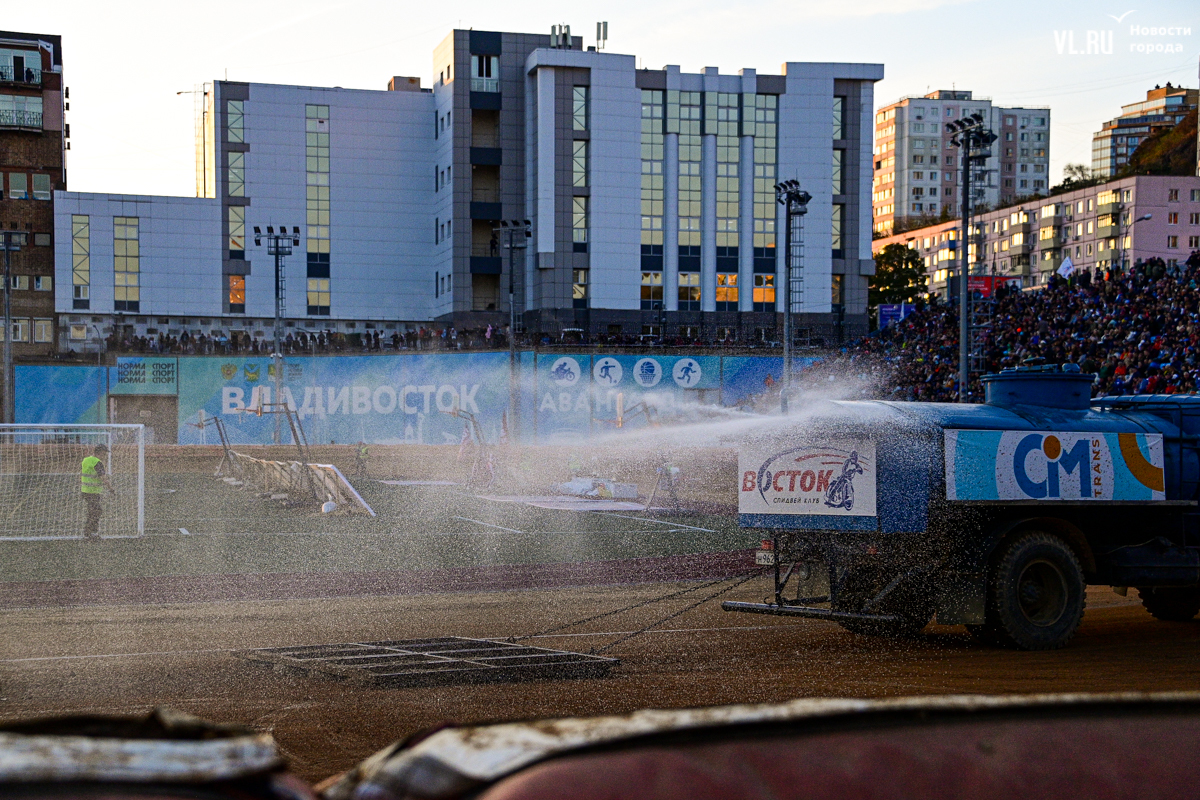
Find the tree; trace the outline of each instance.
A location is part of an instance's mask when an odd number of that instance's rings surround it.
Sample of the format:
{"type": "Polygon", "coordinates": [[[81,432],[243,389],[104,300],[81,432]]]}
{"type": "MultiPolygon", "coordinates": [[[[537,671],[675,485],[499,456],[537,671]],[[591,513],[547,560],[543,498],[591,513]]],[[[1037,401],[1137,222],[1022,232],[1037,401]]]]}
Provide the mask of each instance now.
{"type": "Polygon", "coordinates": [[[873,309],[882,303],[898,303],[911,302],[926,291],[926,268],[920,255],[913,249],[901,244],[889,244],[875,255],[876,274],[869,280],[868,306],[873,309]]]}
{"type": "Polygon", "coordinates": [[[1186,117],[1173,127],[1157,131],[1144,140],[1130,157],[1128,163],[1118,172],[1118,177],[1129,175],[1195,175],[1197,164],[1197,110],[1193,109],[1186,117]]]}
{"type": "Polygon", "coordinates": [[[1049,190],[1051,195],[1069,191],[1091,187],[1101,183],[1102,179],[1093,175],[1091,168],[1083,164],[1077,163],[1064,165],[1062,182],[1049,190]]]}

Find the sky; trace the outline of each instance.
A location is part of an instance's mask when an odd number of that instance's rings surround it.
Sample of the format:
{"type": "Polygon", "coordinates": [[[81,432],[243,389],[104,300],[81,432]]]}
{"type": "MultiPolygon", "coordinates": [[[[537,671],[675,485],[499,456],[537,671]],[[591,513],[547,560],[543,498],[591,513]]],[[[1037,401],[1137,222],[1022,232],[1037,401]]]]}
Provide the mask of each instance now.
{"type": "Polygon", "coordinates": [[[194,196],[193,93],[198,85],[215,79],[383,90],[392,75],[419,76],[424,87],[431,86],[433,48],[454,28],[543,32],[563,22],[592,46],[597,20],[609,22],[608,52],[634,54],[646,69],[675,63],[690,73],[712,65],[731,75],[746,67],[777,75],[786,60],[883,63],[886,77],[875,86],[876,107],[939,88],[968,89],[1003,106],[1048,106],[1051,110],[1051,179],[1057,182],[1066,163],[1090,163],[1091,134],[1127,104],[1141,100],[1156,83],[1197,87],[1200,46],[1200,4],[1192,0],[1010,0],[1004,3],[975,0],[655,0],[559,3],[531,0],[515,5],[471,1],[433,2],[212,0],[204,5],[130,0],[65,2],[7,4],[2,25],[9,30],[62,35],[65,82],[70,89],[68,187],[72,191],[194,196]],[[1087,52],[1089,34],[1099,45],[1087,52]]]}

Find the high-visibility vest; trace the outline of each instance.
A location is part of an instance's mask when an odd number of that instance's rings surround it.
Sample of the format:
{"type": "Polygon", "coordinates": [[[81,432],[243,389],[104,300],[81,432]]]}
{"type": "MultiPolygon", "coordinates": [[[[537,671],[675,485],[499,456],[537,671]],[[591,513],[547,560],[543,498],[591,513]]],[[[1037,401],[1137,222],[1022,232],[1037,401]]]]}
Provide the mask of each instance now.
{"type": "Polygon", "coordinates": [[[82,460],[81,485],[81,491],[85,494],[103,494],[103,489],[101,478],[96,472],[97,465],[102,464],[101,459],[94,456],[88,456],[82,460]]]}

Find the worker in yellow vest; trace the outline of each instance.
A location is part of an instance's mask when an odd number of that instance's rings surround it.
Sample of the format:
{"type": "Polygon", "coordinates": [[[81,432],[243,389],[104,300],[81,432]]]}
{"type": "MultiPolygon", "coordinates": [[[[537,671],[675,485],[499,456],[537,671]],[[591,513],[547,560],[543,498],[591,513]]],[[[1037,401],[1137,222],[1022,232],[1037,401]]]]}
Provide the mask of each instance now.
{"type": "Polygon", "coordinates": [[[356,475],[367,476],[368,472],[368,466],[369,450],[367,445],[364,441],[360,440],[357,446],[355,469],[356,475]]]}
{"type": "Polygon", "coordinates": [[[81,492],[86,505],[87,519],[84,531],[84,538],[99,538],[99,526],[102,513],[101,497],[106,488],[111,494],[115,492],[105,466],[105,458],[109,451],[105,444],[97,444],[92,454],[84,458],[81,465],[81,492]]]}

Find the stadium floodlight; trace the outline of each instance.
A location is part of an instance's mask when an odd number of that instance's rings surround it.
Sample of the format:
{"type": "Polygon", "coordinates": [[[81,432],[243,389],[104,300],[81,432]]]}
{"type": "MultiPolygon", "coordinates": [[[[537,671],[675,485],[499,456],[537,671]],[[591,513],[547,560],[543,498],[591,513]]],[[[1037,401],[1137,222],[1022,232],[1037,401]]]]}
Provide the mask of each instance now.
{"type": "MultiPolygon", "coordinates": [[[[277,234],[272,226],[268,224],[266,237],[261,237],[258,226],[254,228],[256,235],[255,242],[256,246],[261,246],[261,238],[267,238],[267,253],[275,258],[275,312],[273,341],[274,393],[275,404],[282,402],[282,387],[283,359],[282,352],[283,322],[282,318],[285,302],[285,275],[283,271],[283,258],[291,254],[294,247],[300,246],[300,232],[298,226],[292,226],[293,233],[289,234],[287,225],[281,225],[277,234]]],[[[274,444],[281,444],[281,420],[279,414],[275,415],[274,444]]]]}
{"type": "Polygon", "coordinates": [[[20,512],[0,515],[0,538],[61,538],[65,536],[82,537],[85,526],[85,507],[80,498],[80,464],[84,458],[93,455],[98,444],[107,447],[102,460],[112,491],[104,493],[100,532],[103,537],[131,538],[142,535],[145,525],[145,426],[140,424],[0,424],[0,462],[5,464],[4,480],[0,482],[0,504],[20,512]]]}
{"type": "Polygon", "coordinates": [[[515,250],[529,247],[526,241],[531,235],[531,224],[529,220],[498,220],[498,227],[493,227],[492,232],[493,238],[499,234],[506,235],[509,258],[509,325],[508,338],[510,377],[510,395],[508,416],[509,436],[514,439],[516,434],[515,424],[517,417],[517,397],[519,393],[518,363],[516,345],[517,304],[515,298],[515,250]]]}

